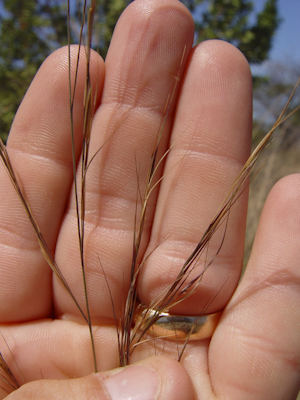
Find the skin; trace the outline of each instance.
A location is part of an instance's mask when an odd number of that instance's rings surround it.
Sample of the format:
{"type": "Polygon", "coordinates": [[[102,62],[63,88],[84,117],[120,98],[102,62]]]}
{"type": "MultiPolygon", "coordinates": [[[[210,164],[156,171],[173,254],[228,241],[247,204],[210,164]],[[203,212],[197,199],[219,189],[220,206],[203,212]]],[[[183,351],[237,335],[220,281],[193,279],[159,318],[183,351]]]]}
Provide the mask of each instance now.
{"type": "MultiPolygon", "coordinates": [[[[117,399],[110,389],[118,386],[123,375],[119,375],[115,326],[110,297],[99,259],[107,277],[118,319],[122,313],[123,293],[128,288],[138,176],[141,189],[168,96],[173,90],[178,72],[180,80],[164,131],[160,155],[166,151],[169,142],[174,143],[164,165],[166,176],[150,200],[141,253],[152,252],[141,274],[138,288],[140,300],[148,305],[174,278],[176,273],[195,246],[217,210],[250,152],[252,103],[251,73],[247,62],[239,51],[225,42],[210,41],[193,48],[193,18],[180,2],[173,0],[137,0],[128,7],[118,22],[105,64],[97,53],[92,54],[91,77],[97,88],[91,147],[91,155],[111,136],[89,169],[87,185],[86,263],[90,305],[93,322],[99,373],[94,374],[88,329],[71,299],[44,261],[34,233],[4,169],[0,167],[0,225],[1,273],[0,308],[1,330],[11,351],[1,341],[1,351],[22,386],[6,398],[11,399],[117,399]]],[[[300,256],[300,175],[292,175],[278,182],[270,193],[264,208],[246,273],[237,288],[242,265],[247,199],[246,192],[232,210],[222,250],[205,275],[195,294],[176,308],[175,312],[188,315],[225,309],[212,339],[189,343],[180,364],[177,360],[178,348],[175,342],[149,342],[136,348],[131,360],[136,366],[125,369],[134,399],[237,399],[242,400],[295,399],[299,390],[300,360],[299,326],[300,276],[299,262],[300,256]],[[148,397],[137,397],[145,394],[145,382],[149,382],[148,397]]],[[[34,214],[49,247],[80,304],[84,305],[73,194],[68,91],[68,66],[67,49],[63,48],[52,54],[43,64],[31,85],[16,115],[8,141],[9,154],[22,182],[34,214]]],[[[76,158],[80,158],[83,117],[84,65],[80,67],[74,112],[76,158]]],[[[214,255],[223,235],[217,232],[209,248],[209,256],[214,255]]],[[[76,49],[72,48],[72,66],[76,64],[76,49]]]]}

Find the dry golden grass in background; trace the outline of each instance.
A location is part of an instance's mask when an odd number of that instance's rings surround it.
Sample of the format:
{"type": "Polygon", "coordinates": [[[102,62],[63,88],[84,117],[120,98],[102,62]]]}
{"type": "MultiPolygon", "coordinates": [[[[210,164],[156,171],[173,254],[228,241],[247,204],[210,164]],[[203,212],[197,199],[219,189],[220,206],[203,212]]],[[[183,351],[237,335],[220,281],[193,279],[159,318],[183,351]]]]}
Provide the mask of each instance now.
{"type": "Polygon", "coordinates": [[[253,242],[260,217],[265,201],[271,189],[278,180],[290,174],[300,172],[300,126],[296,131],[298,135],[291,144],[289,138],[290,124],[287,120],[283,126],[278,128],[274,139],[270,145],[261,156],[260,164],[261,168],[259,172],[252,181],[249,187],[249,197],[246,234],[245,243],[244,266],[245,268],[250,255],[253,242]]]}

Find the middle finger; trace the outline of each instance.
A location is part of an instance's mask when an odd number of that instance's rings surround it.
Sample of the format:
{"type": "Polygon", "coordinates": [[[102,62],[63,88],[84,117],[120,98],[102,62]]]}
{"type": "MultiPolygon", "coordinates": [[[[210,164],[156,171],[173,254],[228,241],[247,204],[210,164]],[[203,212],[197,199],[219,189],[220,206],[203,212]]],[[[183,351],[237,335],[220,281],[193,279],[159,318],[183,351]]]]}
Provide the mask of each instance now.
{"type": "MultiPolygon", "coordinates": [[[[145,178],[158,129],[162,119],[168,95],[172,92],[185,48],[187,57],[193,41],[193,20],[186,8],[178,1],[170,0],[147,2],[142,0],[133,2],[125,11],[117,24],[106,61],[106,74],[101,104],[95,116],[93,123],[91,149],[92,156],[109,137],[108,142],[95,158],[88,171],[86,195],[85,244],[85,258],[87,279],[92,315],[99,317],[112,317],[112,306],[106,281],[106,277],[117,314],[120,316],[124,302],[124,295],[127,291],[130,273],[134,224],[138,191],[143,192],[145,178]]],[[[79,258],[75,205],[73,199],[67,212],[58,242],[56,256],[64,275],[80,304],[84,305],[84,295],[79,258]]],[[[56,311],[58,315],[79,313],[74,305],[59,283],[55,286],[56,296],[56,311]]],[[[155,194],[150,203],[145,226],[142,248],[146,247],[152,222],[152,216],[155,205],[155,194]]],[[[167,146],[172,117],[173,103],[168,118],[162,144],[161,154],[167,146]]]]}

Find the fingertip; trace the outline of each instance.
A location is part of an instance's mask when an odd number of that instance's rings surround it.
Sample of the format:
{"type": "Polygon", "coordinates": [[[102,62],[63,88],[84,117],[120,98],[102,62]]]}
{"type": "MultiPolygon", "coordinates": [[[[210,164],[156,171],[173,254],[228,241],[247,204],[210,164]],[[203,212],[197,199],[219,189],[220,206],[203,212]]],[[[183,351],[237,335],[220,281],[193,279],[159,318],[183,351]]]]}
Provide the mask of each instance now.
{"type": "Polygon", "coordinates": [[[171,93],[174,87],[174,77],[183,71],[187,56],[193,44],[194,36],[194,23],[191,14],[179,1],[169,0],[155,0],[147,1],[139,0],[131,3],[122,14],[116,26],[105,62],[107,76],[104,93],[104,103],[118,102],[141,107],[149,107],[157,112],[163,113],[166,105],[167,96],[171,93]],[[120,86],[118,91],[114,90],[120,86]],[[182,69],[180,67],[182,61],[182,69]]]}
{"type": "MultiPolygon", "coordinates": [[[[255,238],[252,251],[248,265],[252,268],[259,264],[257,260],[263,254],[270,267],[276,270],[280,267],[291,272],[293,269],[296,273],[298,269],[298,257],[300,237],[299,211],[300,209],[300,174],[293,174],[283,178],[276,183],[269,194],[264,206],[255,238]]],[[[255,271],[261,275],[265,275],[266,271],[255,271]]]]}
{"type": "Polygon", "coordinates": [[[277,182],[272,189],[268,197],[267,201],[265,205],[265,212],[271,212],[275,216],[280,218],[284,220],[292,216],[292,220],[291,222],[295,220],[293,216],[299,212],[300,194],[300,174],[293,174],[284,177],[277,182]]]}
{"type": "Polygon", "coordinates": [[[159,377],[160,381],[160,393],[158,397],[159,400],[181,400],[183,399],[188,400],[192,400],[194,397],[194,392],[192,382],[190,377],[183,366],[175,360],[164,356],[154,356],[142,361],[140,364],[154,369],[159,377]]]}
{"type": "Polygon", "coordinates": [[[180,363],[167,357],[161,356],[155,356],[144,360],[133,365],[108,372],[106,375],[100,374],[104,386],[109,395],[112,400],[130,399],[147,400],[193,400],[193,389],[190,377],[180,363]]]}
{"type": "Polygon", "coordinates": [[[138,0],[129,4],[124,11],[120,19],[127,17],[127,13],[131,18],[133,13],[137,13],[139,17],[143,16],[147,21],[152,13],[156,15],[157,11],[164,13],[170,13],[176,14],[180,13],[182,17],[187,18],[189,26],[194,26],[194,21],[192,16],[190,12],[187,8],[181,1],[175,0],[138,0]]]}
{"type": "Polygon", "coordinates": [[[211,378],[217,392],[222,393],[227,392],[229,398],[240,398],[247,393],[249,399],[265,398],[282,399],[292,398],[299,389],[299,373],[300,357],[299,334],[300,315],[298,306],[300,299],[300,271],[299,267],[300,251],[300,174],[294,174],[286,177],[277,182],[269,194],[262,213],[249,261],[244,275],[234,295],[225,310],[210,347],[210,365],[214,373],[211,378]]]}
{"type": "MultiPolygon", "coordinates": [[[[40,67],[31,83],[14,119],[8,140],[8,146],[23,150],[25,152],[34,151],[35,147],[40,152],[41,148],[48,147],[52,137],[55,142],[61,143],[65,154],[65,148],[63,145],[66,137],[65,132],[69,127],[69,62],[68,45],[56,50],[47,57],[40,67]],[[41,147],[37,144],[41,140],[41,147]],[[48,134],[51,128],[51,135],[48,134]]],[[[86,53],[82,46],[80,54],[80,59],[78,71],[75,102],[74,105],[74,125],[82,126],[83,114],[83,96],[86,73],[86,53]]],[[[90,77],[95,89],[95,103],[97,108],[101,97],[104,78],[104,62],[100,55],[94,51],[91,51],[90,68],[90,77]]],[[[79,45],[72,45],[70,48],[71,70],[71,81],[73,86],[75,79],[78,57],[79,45]]]]}
{"type": "MultiPolygon", "coordinates": [[[[201,118],[204,119],[206,115],[211,116],[211,110],[214,110],[213,115],[215,122],[215,131],[220,132],[224,136],[230,138],[228,145],[224,144],[224,149],[228,155],[237,160],[243,165],[249,156],[251,147],[252,117],[252,77],[249,63],[241,51],[231,44],[221,40],[207,40],[199,44],[194,48],[192,53],[188,72],[193,75],[191,82],[193,86],[198,88],[198,92],[194,91],[187,86],[189,93],[194,93],[194,96],[199,96],[199,89],[202,98],[205,98],[210,108],[208,113],[205,108],[201,114],[201,118]]],[[[192,105],[190,108],[192,113],[190,119],[194,118],[197,111],[192,105]]],[[[190,99],[190,102],[197,104],[197,97],[190,99]]],[[[205,123],[210,126],[209,123],[204,120],[203,124],[205,129],[205,123]]],[[[210,134],[215,135],[214,131],[210,134]]]]}

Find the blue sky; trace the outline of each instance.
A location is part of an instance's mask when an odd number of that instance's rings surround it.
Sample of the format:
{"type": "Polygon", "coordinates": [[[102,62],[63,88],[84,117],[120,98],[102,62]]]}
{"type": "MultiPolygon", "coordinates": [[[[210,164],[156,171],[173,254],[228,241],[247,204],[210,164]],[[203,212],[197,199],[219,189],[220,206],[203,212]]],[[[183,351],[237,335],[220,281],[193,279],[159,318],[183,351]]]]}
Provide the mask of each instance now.
{"type": "MultiPolygon", "coordinates": [[[[279,14],[282,19],[282,21],[273,40],[273,44],[270,56],[271,60],[282,62],[282,63],[291,61],[299,64],[299,70],[300,68],[300,0],[278,0],[279,14]]],[[[261,10],[266,0],[254,0],[254,4],[255,10],[261,10]]]]}
{"type": "MultiPolygon", "coordinates": [[[[295,59],[295,61],[300,61],[300,0],[279,0],[278,3],[280,16],[284,19],[283,20],[278,30],[274,39],[274,43],[273,48],[271,54],[271,58],[278,60],[283,59],[283,60],[287,57],[291,57],[295,59]]],[[[257,4],[261,0],[256,0],[257,4]]]]}

